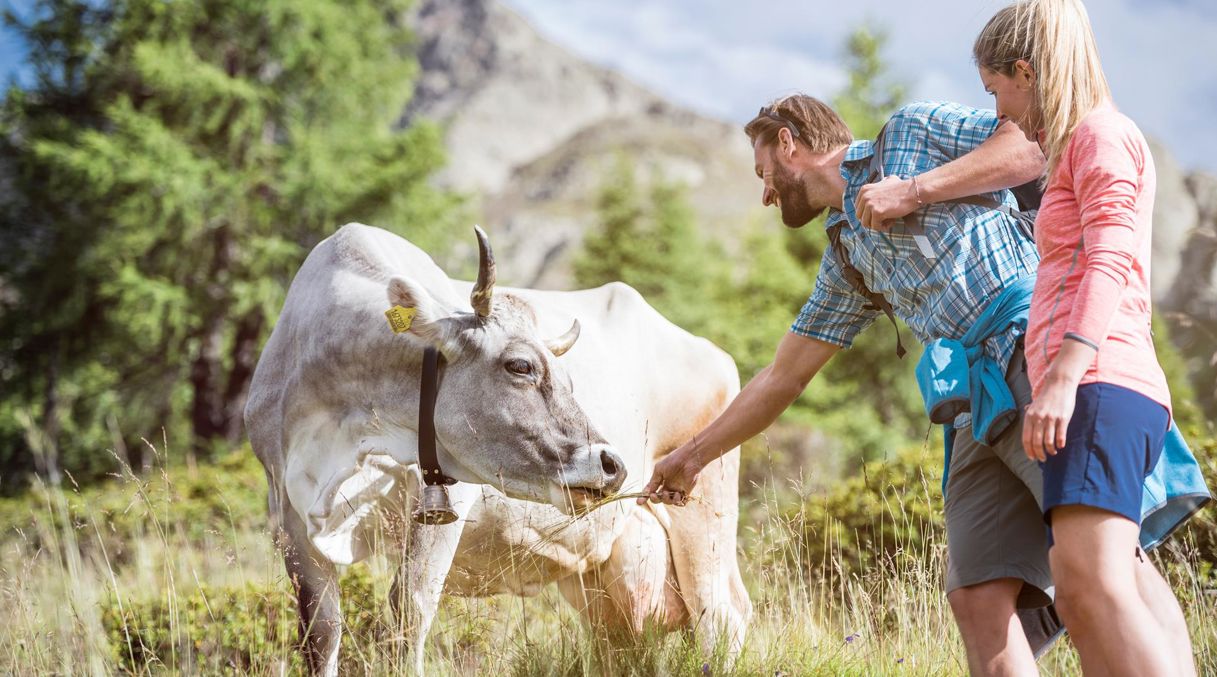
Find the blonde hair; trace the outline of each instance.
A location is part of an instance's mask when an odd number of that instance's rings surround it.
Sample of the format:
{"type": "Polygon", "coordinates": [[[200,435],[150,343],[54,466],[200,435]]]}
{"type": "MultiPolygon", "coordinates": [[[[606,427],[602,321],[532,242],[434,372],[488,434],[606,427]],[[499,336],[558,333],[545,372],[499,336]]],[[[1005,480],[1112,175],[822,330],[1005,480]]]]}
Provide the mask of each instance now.
{"type": "Polygon", "coordinates": [[[1086,10],[1081,0],[1026,0],[1004,8],[992,17],[976,39],[972,54],[977,65],[1006,76],[1013,75],[1018,59],[1028,61],[1036,75],[1035,96],[1044,130],[1042,147],[1047,158],[1047,176],[1053,172],[1074,130],[1087,114],[1111,99],[1110,89],[1102,70],[1097,46],[1086,10]]]}
{"type": "Polygon", "coordinates": [[[775,139],[779,130],[784,127],[790,130],[793,136],[804,143],[814,153],[826,153],[852,142],[853,137],[847,125],[831,107],[814,97],[799,93],[784,97],[764,106],[752,120],[746,124],[744,130],[754,147],[758,144],[768,144],[775,139]]]}

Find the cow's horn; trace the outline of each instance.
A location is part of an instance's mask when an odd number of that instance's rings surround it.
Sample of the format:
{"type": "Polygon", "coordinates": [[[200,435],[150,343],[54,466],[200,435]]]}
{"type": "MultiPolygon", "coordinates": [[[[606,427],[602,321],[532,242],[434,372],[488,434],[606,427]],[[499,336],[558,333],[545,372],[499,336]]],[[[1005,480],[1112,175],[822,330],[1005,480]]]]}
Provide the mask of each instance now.
{"type": "Polygon", "coordinates": [[[580,334],[580,322],[576,319],[569,330],[564,334],[557,338],[548,340],[545,344],[552,354],[559,357],[566,353],[574,344],[580,334]]]}
{"type": "Polygon", "coordinates": [[[470,297],[472,307],[479,317],[487,317],[490,313],[496,274],[493,253],[489,244],[487,236],[480,226],[475,225],[474,229],[478,240],[479,250],[479,270],[477,280],[470,297]]]}

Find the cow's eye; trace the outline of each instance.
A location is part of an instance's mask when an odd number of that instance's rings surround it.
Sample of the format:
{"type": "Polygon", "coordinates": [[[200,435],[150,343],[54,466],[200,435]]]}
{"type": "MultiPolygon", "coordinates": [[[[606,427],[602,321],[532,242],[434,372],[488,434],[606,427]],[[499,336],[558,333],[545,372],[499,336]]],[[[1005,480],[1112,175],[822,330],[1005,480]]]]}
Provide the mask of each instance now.
{"type": "Polygon", "coordinates": [[[522,359],[513,359],[507,361],[505,364],[505,368],[510,372],[514,374],[526,376],[533,374],[533,366],[529,361],[522,359]]]}

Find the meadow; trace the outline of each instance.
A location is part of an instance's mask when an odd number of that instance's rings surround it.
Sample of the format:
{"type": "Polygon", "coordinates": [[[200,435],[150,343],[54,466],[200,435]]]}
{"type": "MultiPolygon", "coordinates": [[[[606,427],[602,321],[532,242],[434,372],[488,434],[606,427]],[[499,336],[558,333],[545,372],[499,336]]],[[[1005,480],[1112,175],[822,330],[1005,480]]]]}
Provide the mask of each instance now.
{"type": "MultiPolygon", "coordinates": [[[[932,453],[923,448],[865,466],[859,475],[826,488],[793,476],[762,440],[751,445],[741,508],[741,566],[755,606],[745,650],[731,666],[721,652],[706,657],[687,633],[648,633],[634,645],[607,649],[553,588],[534,598],[446,599],[428,642],[426,675],[621,675],[965,675],[965,658],[941,588],[943,553],[937,471],[932,453]]],[[[304,665],[296,648],[295,601],[265,525],[265,476],[246,446],[206,465],[178,458],[163,443],[150,446],[154,465],[86,488],[36,486],[24,497],[0,500],[0,593],[10,621],[0,626],[0,671],[9,674],[302,674],[304,665]]],[[[408,674],[412,666],[386,599],[394,565],[380,556],[344,571],[343,674],[408,674]]],[[[1209,509],[1156,556],[1188,613],[1201,674],[1217,674],[1217,590],[1211,576],[1214,527],[1209,509]]],[[[1077,656],[1064,640],[1041,661],[1043,674],[1078,674],[1077,656]]],[[[1199,448],[1211,474],[1214,443],[1199,448]]]]}

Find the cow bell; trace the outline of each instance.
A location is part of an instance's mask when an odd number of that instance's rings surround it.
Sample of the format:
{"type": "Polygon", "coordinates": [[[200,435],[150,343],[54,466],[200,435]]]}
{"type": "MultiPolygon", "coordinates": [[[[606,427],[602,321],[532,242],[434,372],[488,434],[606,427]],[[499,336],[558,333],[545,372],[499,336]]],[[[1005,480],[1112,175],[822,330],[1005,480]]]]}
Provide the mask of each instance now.
{"type": "Polygon", "coordinates": [[[454,522],[458,516],[456,512],[452,507],[446,485],[425,485],[417,506],[412,516],[415,522],[426,525],[445,525],[454,522]]]}

